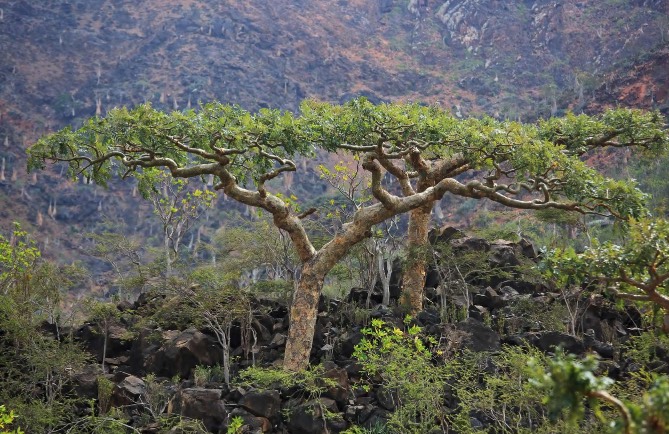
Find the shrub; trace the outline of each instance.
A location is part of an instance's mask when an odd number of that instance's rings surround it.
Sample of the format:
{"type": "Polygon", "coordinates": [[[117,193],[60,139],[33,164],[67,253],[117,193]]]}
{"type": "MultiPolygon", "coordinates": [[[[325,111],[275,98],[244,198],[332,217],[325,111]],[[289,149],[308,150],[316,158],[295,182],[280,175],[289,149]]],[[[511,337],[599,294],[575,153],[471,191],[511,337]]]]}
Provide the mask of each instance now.
{"type": "Polygon", "coordinates": [[[444,385],[446,378],[446,370],[432,363],[432,354],[427,346],[437,345],[433,338],[421,336],[421,327],[408,325],[412,319],[407,317],[405,330],[390,326],[380,319],[372,319],[371,326],[362,330],[366,337],[355,347],[354,356],[362,365],[368,379],[367,388],[377,378],[381,380],[380,384],[389,392],[395,401],[396,409],[387,423],[392,431],[407,433],[421,433],[430,431],[438,426],[445,427],[446,417],[443,408],[444,385]]]}

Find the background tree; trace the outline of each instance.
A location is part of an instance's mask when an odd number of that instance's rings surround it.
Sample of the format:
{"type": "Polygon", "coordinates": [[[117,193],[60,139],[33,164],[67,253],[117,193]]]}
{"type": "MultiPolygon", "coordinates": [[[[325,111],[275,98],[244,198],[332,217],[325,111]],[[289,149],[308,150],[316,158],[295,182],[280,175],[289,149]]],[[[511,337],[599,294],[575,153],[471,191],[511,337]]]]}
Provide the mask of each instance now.
{"type": "Polygon", "coordinates": [[[184,236],[193,225],[213,203],[215,193],[206,189],[201,190],[188,188],[187,180],[173,178],[163,171],[153,168],[146,168],[139,176],[139,190],[144,198],[149,200],[154,208],[154,212],[162,222],[166,277],[171,275],[173,262],[177,260],[181,242],[184,236]]]}
{"type": "MultiPolygon", "coordinates": [[[[373,177],[372,193],[379,202],[390,208],[398,197],[408,198],[436,188],[455,195],[476,199],[487,199],[508,207],[524,209],[557,209],[614,216],[624,218],[642,213],[643,196],[631,182],[621,182],[605,178],[585,165],[579,157],[601,147],[641,147],[656,154],[662,152],[669,142],[662,117],[656,112],[646,113],[636,110],[612,110],[596,117],[569,115],[529,125],[512,122],[502,122],[489,118],[460,120],[435,107],[393,104],[375,106],[362,98],[342,106],[311,102],[303,106],[303,116],[308,119],[313,141],[331,149],[347,150],[357,154],[373,177]],[[399,183],[400,196],[393,196],[381,186],[385,174],[399,183]]],[[[403,275],[403,301],[414,312],[421,311],[427,261],[421,253],[427,246],[432,201],[423,201],[410,211],[407,239],[407,248],[410,259],[403,275]]]]}
{"type": "MultiPolygon", "coordinates": [[[[507,206],[521,208],[558,208],[570,210],[613,213],[620,216],[642,213],[644,195],[630,183],[607,179],[564,150],[564,146],[541,139],[537,127],[486,119],[459,121],[437,108],[409,104],[373,105],[365,100],[356,100],[343,106],[309,102],[303,105],[301,117],[275,110],[262,109],[254,115],[239,108],[214,103],[205,105],[198,111],[163,113],[146,104],[133,109],[112,109],[104,119],[91,119],[76,131],[65,129],[41,139],[30,148],[29,169],[43,168],[46,161],[67,162],[72,177],[84,172],[99,184],[104,184],[115,174],[129,176],[143,173],[143,169],[166,168],[174,178],[194,178],[212,175],[217,179],[216,188],[234,200],[270,213],[276,226],[288,233],[302,266],[290,313],[290,326],[284,362],[285,369],[300,370],[308,365],[316,322],[318,301],[326,275],[356,244],[369,237],[374,226],[394,216],[422,207],[431,209],[433,202],[447,193],[480,199],[487,198],[507,206]],[[314,153],[314,145],[328,151],[339,150],[351,151],[361,155],[362,166],[371,176],[370,189],[374,202],[357,210],[335,235],[319,248],[314,247],[302,221],[315,210],[300,211],[294,202],[271,192],[268,183],[282,175],[297,169],[292,157],[314,153]],[[490,174],[484,178],[462,183],[455,175],[484,168],[490,174]],[[387,172],[399,180],[401,195],[394,194],[382,183],[387,172]],[[511,182],[502,183],[503,177],[511,177],[511,182]]],[[[410,225],[409,243],[418,244],[428,223],[428,214],[424,213],[410,225]]],[[[414,309],[422,304],[422,279],[408,291],[414,309]]]]}

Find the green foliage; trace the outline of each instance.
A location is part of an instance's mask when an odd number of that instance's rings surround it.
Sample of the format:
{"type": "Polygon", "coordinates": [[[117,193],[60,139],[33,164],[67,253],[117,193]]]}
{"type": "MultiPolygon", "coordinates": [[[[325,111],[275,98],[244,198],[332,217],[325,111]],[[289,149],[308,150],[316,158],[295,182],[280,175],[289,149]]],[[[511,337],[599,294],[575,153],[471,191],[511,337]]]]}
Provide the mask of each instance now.
{"type": "Polygon", "coordinates": [[[503,433],[531,433],[535,432],[556,433],[570,432],[562,421],[552,421],[547,418],[545,407],[541,405],[542,393],[528,382],[534,371],[527,366],[526,362],[529,356],[539,366],[546,366],[546,358],[538,349],[528,347],[505,346],[501,352],[493,354],[467,352],[447,364],[450,388],[459,401],[458,411],[448,416],[451,426],[459,432],[466,433],[496,432],[503,433]],[[486,429],[479,429],[472,426],[471,419],[473,415],[486,425],[486,429]]]}
{"type": "Polygon", "coordinates": [[[324,377],[324,369],[322,365],[311,366],[305,370],[298,372],[287,371],[280,368],[264,368],[252,366],[239,373],[238,383],[247,386],[251,386],[262,389],[289,389],[294,387],[301,391],[308,399],[313,399],[318,398],[329,388],[337,386],[337,382],[333,379],[324,377]]]}
{"type": "Polygon", "coordinates": [[[662,359],[664,354],[669,354],[669,336],[661,331],[655,330],[650,330],[631,337],[623,346],[623,356],[627,359],[636,361],[646,366],[652,363],[662,362],[663,366],[668,363],[662,359]]]}
{"type": "Polygon", "coordinates": [[[27,284],[31,277],[30,273],[34,268],[37,260],[40,256],[40,251],[36,248],[35,243],[29,240],[25,231],[22,231],[18,223],[14,223],[14,228],[10,241],[0,234],[0,293],[7,295],[11,290],[16,289],[24,283],[27,284]]]}
{"type": "Polygon", "coordinates": [[[557,280],[559,285],[571,283],[579,283],[586,279],[601,281],[618,296],[632,300],[652,302],[665,309],[669,309],[669,293],[667,289],[669,274],[669,222],[661,219],[630,220],[626,243],[622,245],[610,242],[588,248],[582,253],[577,253],[572,249],[556,249],[548,254],[542,266],[547,275],[557,280]]]}
{"type": "Polygon", "coordinates": [[[99,414],[102,415],[106,414],[111,408],[111,400],[114,384],[111,380],[101,374],[97,379],[97,390],[98,406],[99,414]]]}
{"type": "Polygon", "coordinates": [[[228,427],[226,431],[227,434],[240,434],[244,431],[242,431],[244,425],[244,421],[242,417],[241,416],[237,416],[232,418],[228,425],[228,427]]]}
{"type": "Polygon", "coordinates": [[[225,378],[224,377],[224,372],[222,366],[209,366],[197,365],[193,372],[193,379],[196,387],[202,387],[213,382],[223,382],[225,378]]]}
{"type": "Polygon", "coordinates": [[[362,330],[366,337],[355,347],[353,355],[361,364],[370,382],[379,377],[385,390],[392,395],[396,405],[396,409],[387,423],[393,432],[414,433],[426,433],[440,425],[445,427],[445,415],[443,409],[443,389],[446,376],[444,369],[433,364],[430,346],[437,345],[433,338],[422,336],[420,327],[413,325],[409,327],[410,318],[407,319],[406,330],[390,326],[380,319],[372,319],[371,326],[362,330]]]}
{"type": "Polygon", "coordinates": [[[552,415],[556,416],[565,412],[570,421],[577,422],[583,419],[587,407],[601,420],[608,421],[602,413],[601,403],[611,406],[619,413],[620,419],[610,424],[613,431],[640,434],[655,434],[664,433],[669,426],[669,379],[666,375],[649,377],[650,387],[637,402],[623,402],[606,391],[615,383],[610,378],[596,376],[597,362],[591,355],[581,360],[572,355],[559,355],[554,359],[549,361],[548,367],[538,366],[535,359],[529,360],[528,365],[534,372],[531,383],[545,393],[544,402],[548,403],[552,415]]]}
{"type": "Polygon", "coordinates": [[[0,370],[0,401],[17,412],[15,422],[28,432],[48,432],[71,421],[78,400],[70,395],[72,374],[84,364],[86,357],[82,350],[67,336],[61,335],[61,313],[60,309],[61,291],[66,291],[73,286],[81,273],[76,267],[61,267],[38,260],[41,254],[17,224],[10,240],[0,236],[0,277],[2,285],[0,289],[0,370]],[[54,325],[56,336],[45,335],[40,328],[46,319],[54,325]]]}
{"type": "Polygon", "coordinates": [[[13,411],[8,411],[4,405],[0,405],[0,434],[23,434],[23,431],[19,428],[8,432],[9,427],[13,422],[15,418],[15,415],[13,411]]]}
{"type": "Polygon", "coordinates": [[[366,428],[354,425],[345,430],[340,433],[342,434],[390,434],[392,431],[386,426],[382,424],[378,423],[370,428],[366,428]]]}
{"type": "Polygon", "coordinates": [[[296,121],[291,113],[277,110],[261,109],[258,113],[252,114],[236,106],[229,106],[218,103],[204,104],[198,111],[165,113],[155,109],[149,104],[140,105],[132,109],[120,108],[111,109],[103,119],[92,118],[76,131],[67,128],[40,140],[30,151],[29,167],[33,169],[43,167],[45,158],[56,156],[68,162],[70,176],[76,176],[83,173],[99,184],[106,185],[111,176],[125,174],[127,169],[119,160],[107,157],[114,153],[127,152],[131,160],[140,159],[141,155],[147,153],[171,159],[177,165],[189,164],[189,148],[202,153],[214,153],[221,147],[231,150],[231,172],[242,183],[252,180],[258,181],[260,176],[272,168],[274,161],[265,157],[262,152],[263,147],[271,147],[278,158],[285,158],[298,152],[307,154],[311,152],[308,142],[302,140],[296,121]],[[87,160],[71,160],[72,155],[85,155],[87,160]]]}
{"type": "Polygon", "coordinates": [[[547,396],[543,401],[548,404],[551,417],[556,418],[566,411],[570,423],[576,423],[584,419],[585,413],[585,398],[588,398],[588,405],[595,413],[601,417],[599,402],[592,394],[592,392],[606,390],[614,383],[609,377],[597,377],[594,372],[599,364],[592,355],[580,360],[571,355],[559,355],[554,359],[549,361],[546,367],[540,365],[535,357],[528,362],[529,368],[535,372],[530,382],[534,386],[546,392],[547,396]]]}

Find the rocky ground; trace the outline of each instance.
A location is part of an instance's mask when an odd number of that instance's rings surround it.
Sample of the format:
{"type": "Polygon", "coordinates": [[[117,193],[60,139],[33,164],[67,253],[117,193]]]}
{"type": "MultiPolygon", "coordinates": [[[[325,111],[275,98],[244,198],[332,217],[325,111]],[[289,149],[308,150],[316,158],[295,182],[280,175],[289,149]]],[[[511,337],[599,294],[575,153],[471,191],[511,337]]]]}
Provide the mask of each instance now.
{"type": "MultiPolygon", "coordinates": [[[[145,432],[162,432],[160,426],[145,417],[158,383],[164,404],[157,411],[199,420],[212,432],[225,432],[232,420],[241,421],[249,432],[299,433],[314,434],[339,432],[354,424],[371,428],[383,423],[396,408],[396,403],[382,386],[361,388],[361,365],[353,356],[354,348],[363,338],[363,330],[374,319],[381,319],[389,324],[403,327],[403,314],[396,309],[378,305],[381,296],[376,289],[371,295],[371,305],[367,307],[367,291],[353,289],[347,300],[322,300],[311,357],[312,365],[321,364],[320,377],[326,379],[317,395],[309,394],[294,385],[266,385],[262,387],[239,380],[238,373],[251,366],[280,366],[287,333],[288,321],[286,305],[276,301],[258,300],[254,301],[253,320],[248,323],[249,334],[236,325],[232,329],[230,338],[233,380],[228,386],[219,378],[201,376],[202,368],[222,363],[222,350],[211,330],[178,326],[178,305],[170,304],[171,320],[161,322],[165,327],[148,326],[145,320],[167,303],[165,294],[144,294],[133,304],[119,303],[120,320],[109,329],[104,377],[113,383],[110,406],[122,409],[131,425],[145,432]]],[[[494,354],[506,346],[534,347],[545,353],[554,353],[558,347],[576,355],[595,354],[613,379],[620,379],[639,367],[620,357],[617,345],[640,331],[640,312],[632,307],[621,308],[597,295],[566,294],[517,272],[520,264],[538,259],[532,244],[501,241],[491,242],[478,238],[464,236],[449,228],[433,234],[432,239],[447,243],[460,254],[475,251],[484,252],[492,268],[511,271],[511,279],[481,279],[471,290],[468,301],[460,296],[448,297],[449,305],[458,307],[461,313],[450,319],[438,307],[441,295],[434,289],[442,283],[432,269],[427,285],[428,307],[410,322],[421,327],[426,336],[433,336],[441,351],[453,357],[463,351],[494,354]],[[574,308],[573,317],[556,317],[550,313],[566,302],[574,308]]],[[[104,341],[94,323],[77,328],[74,335],[98,361],[75,377],[77,396],[99,400],[100,367],[104,341]]],[[[445,392],[444,405],[455,411],[459,403],[445,392]]],[[[484,427],[488,422],[484,415],[471,415],[473,424],[484,427]]],[[[668,370],[666,354],[656,368],[660,373],[668,370]]],[[[397,295],[397,276],[391,286],[393,300],[397,295]]]]}

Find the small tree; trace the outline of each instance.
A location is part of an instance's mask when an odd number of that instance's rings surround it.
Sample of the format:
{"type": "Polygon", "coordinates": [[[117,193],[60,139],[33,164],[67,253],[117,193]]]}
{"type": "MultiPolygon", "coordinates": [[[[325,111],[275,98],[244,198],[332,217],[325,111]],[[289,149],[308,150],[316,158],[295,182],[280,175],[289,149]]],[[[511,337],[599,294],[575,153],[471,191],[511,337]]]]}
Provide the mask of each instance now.
{"type": "Polygon", "coordinates": [[[622,419],[611,424],[616,428],[620,428],[625,434],[656,434],[665,433],[669,427],[669,377],[656,375],[649,389],[645,392],[641,403],[624,402],[607,391],[615,381],[605,376],[598,377],[595,372],[599,363],[591,356],[579,361],[573,354],[568,356],[559,356],[549,362],[547,371],[532,359],[527,363],[534,371],[531,383],[545,392],[545,400],[548,404],[554,418],[565,412],[572,422],[578,422],[584,418],[587,403],[597,417],[603,422],[609,422],[603,417],[600,407],[602,403],[614,408],[622,419]]]}
{"type": "Polygon", "coordinates": [[[139,189],[144,198],[149,200],[153,205],[155,213],[162,223],[166,276],[170,276],[172,272],[172,264],[177,260],[181,242],[183,237],[203,213],[212,206],[216,194],[209,190],[189,189],[186,180],[173,178],[162,170],[147,168],[139,176],[139,189]]]}
{"type": "Polygon", "coordinates": [[[629,221],[627,237],[625,244],[610,242],[588,248],[582,253],[577,253],[571,248],[553,250],[545,259],[543,266],[550,276],[557,279],[561,284],[578,283],[585,281],[598,282],[620,299],[651,303],[665,311],[665,331],[669,331],[669,221],[658,219],[642,219],[629,221]]]}
{"type": "Polygon", "coordinates": [[[86,304],[89,320],[93,321],[103,338],[103,345],[101,367],[103,373],[105,370],[105,362],[108,344],[110,329],[120,317],[121,313],[113,302],[112,303],[89,299],[86,304]]]}
{"type": "Polygon", "coordinates": [[[233,325],[237,323],[242,331],[251,327],[253,310],[250,298],[242,291],[230,285],[214,270],[210,267],[202,267],[194,273],[193,277],[196,282],[200,282],[181,292],[193,310],[191,317],[196,318],[196,325],[204,326],[213,332],[222,350],[223,374],[226,385],[230,385],[230,339],[233,325]]]}

